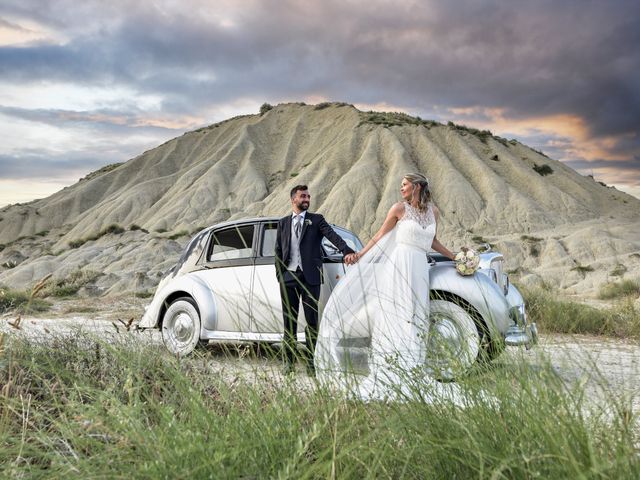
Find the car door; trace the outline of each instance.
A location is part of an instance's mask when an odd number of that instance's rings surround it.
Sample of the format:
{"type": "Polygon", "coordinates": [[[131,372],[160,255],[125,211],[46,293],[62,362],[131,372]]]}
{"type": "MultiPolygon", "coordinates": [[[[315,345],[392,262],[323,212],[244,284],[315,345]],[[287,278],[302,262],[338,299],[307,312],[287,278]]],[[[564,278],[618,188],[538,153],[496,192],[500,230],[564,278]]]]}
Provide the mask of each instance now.
{"type": "MultiPolygon", "coordinates": [[[[266,222],[261,225],[260,234],[259,248],[255,262],[254,276],[252,294],[252,330],[257,333],[283,333],[282,306],[279,285],[276,277],[275,266],[275,246],[277,227],[277,222],[266,222]]],[[[300,318],[304,316],[301,311],[300,318]]]]}
{"type": "MultiPolygon", "coordinates": [[[[322,241],[323,255],[323,277],[324,281],[321,289],[319,301],[319,309],[321,313],[328,300],[331,293],[340,279],[346,272],[342,253],[338,250],[336,246],[325,237],[322,241]]],[[[354,252],[362,249],[362,243],[356,235],[349,231],[335,225],[331,225],[334,230],[354,252]]]]}
{"type": "Polygon", "coordinates": [[[214,294],[217,317],[216,330],[222,331],[247,333],[251,331],[251,294],[255,257],[254,245],[256,228],[256,224],[241,224],[233,226],[220,228],[211,233],[204,263],[205,268],[200,274],[214,294]]]}
{"type": "MultiPolygon", "coordinates": [[[[256,333],[283,333],[282,306],[279,287],[275,272],[275,244],[277,228],[277,222],[264,222],[259,231],[257,258],[256,256],[252,296],[252,315],[253,319],[252,328],[256,333]]],[[[323,260],[323,275],[324,281],[321,287],[319,302],[319,311],[320,315],[334,287],[345,271],[342,254],[325,238],[322,245],[324,251],[323,260]]],[[[349,231],[333,226],[336,231],[347,243],[354,250],[360,250],[362,245],[359,239],[349,231]]],[[[303,308],[299,308],[298,332],[303,332],[306,325],[303,308]]]]}

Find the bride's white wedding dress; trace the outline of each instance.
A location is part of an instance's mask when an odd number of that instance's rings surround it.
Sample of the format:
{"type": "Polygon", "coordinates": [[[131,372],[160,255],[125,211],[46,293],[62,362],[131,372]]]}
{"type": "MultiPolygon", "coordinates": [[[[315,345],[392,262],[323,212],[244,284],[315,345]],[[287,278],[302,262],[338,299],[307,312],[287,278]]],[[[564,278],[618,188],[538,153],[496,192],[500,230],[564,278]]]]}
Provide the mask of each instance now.
{"type": "Polygon", "coordinates": [[[429,379],[425,371],[425,355],[429,325],[429,265],[427,255],[436,233],[436,223],[432,207],[423,213],[405,202],[405,212],[392,231],[387,234],[354,265],[349,268],[334,290],[323,312],[315,354],[316,373],[320,382],[339,388],[364,400],[381,399],[404,399],[427,395],[420,391],[426,384],[433,388],[436,382],[429,379]],[[358,361],[357,351],[365,352],[358,361]]]}

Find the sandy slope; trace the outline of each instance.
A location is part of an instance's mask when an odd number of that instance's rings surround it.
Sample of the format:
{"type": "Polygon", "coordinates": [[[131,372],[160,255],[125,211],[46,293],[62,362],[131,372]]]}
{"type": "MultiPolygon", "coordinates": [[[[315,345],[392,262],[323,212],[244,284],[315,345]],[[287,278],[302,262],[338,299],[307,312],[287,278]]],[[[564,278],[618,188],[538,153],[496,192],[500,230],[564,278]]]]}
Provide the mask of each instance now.
{"type": "Polygon", "coordinates": [[[297,183],[309,184],[313,197],[312,209],[323,213],[330,221],[349,227],[366,240],[376,231],[390,206],[399,199],[398,186],[403,173],[420,170],[430,178],[434,198],[443,215],[438,237],[453,248],[488,240],[507,256],[507,269],[516,272],[523,283],[544,280],[571,293],[595,291],[600,284],[622,277],[610,275],[618,263],[626,267],[625,277],[640,278],[640,200],[603,185],[519,143],[481,137],[459,128],[392,117],[402,125],[386,126],[373,123],[370,116],[350,106],[334,105],[324,108],[294,104],[279,105],[265,114],[240,117],[180,136],[109,171],[93,176],[40,201],[6,207],[0,211],[0,244],[6,245],[0,253],[0,283],[17,287],[27,286],[51,271],[59,279],[78,269],[102,272],[92,292],[116,292],[153,288],[160,274],[176,260],[188,234],[171,241],[168,237],[179,231],[193,232],[201,227],[231,218],[261,215],[283,215],[288,209],[288,190],[297,183]],[[133,223],[147,230],[106,235],[72,249],[68,242],[88,238],[113,223],[128,229],[133,223]],[[548,165],[554,172],[542,177],[532,167],[548,165]],[[593,272],[574,270],[579,265],[594,268],[593,272]]]}

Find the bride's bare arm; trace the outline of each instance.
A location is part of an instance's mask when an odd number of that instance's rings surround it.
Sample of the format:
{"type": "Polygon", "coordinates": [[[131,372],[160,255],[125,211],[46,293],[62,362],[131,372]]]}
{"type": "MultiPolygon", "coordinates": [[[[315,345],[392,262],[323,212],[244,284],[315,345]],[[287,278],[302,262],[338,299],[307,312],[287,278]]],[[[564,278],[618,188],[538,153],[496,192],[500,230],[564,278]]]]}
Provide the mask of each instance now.
{"type": "Polygon", "coordinates": [[[436,222],[436,235],[433,240],[432,245],[432,249],[439,253],[440,253],[450,259],[454,260],[455,256],[452,252],[445,247],[437,238],[437,230],[439,215],[439,210],[434,205],[433,210],[436,222]]]}
{"type": "Polygon", "coordinates": [[[404,206],[400,201],[391,207],[382,225],[378,231],[374,236],[367,244],[364,248],[355,254],[355,261],[359,260],[367,252],[387,233],[391,231],[395,226],[404,213],[404,206]]]}

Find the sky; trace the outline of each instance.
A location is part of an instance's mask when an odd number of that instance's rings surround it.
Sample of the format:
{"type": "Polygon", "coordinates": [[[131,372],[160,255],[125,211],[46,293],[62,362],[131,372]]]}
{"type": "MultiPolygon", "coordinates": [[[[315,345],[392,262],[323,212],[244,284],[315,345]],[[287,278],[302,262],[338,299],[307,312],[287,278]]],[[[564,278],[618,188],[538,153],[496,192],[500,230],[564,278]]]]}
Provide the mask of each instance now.
{"type": "Polygon", "coordinates": [[[104,165],[125,161],[182,133],[241,114],[257,113],[261,103],[342,101],[364,110],[400,111],[441,122],[451,121],[516,139],[594,178],[640,198],[640,3],[636,0],[501,0],[426,0],[422,1],[344,0],[303,1],[285,0],[109,0],[1,0],[0,15],[0,206],[47,196],[104,165]]]}

